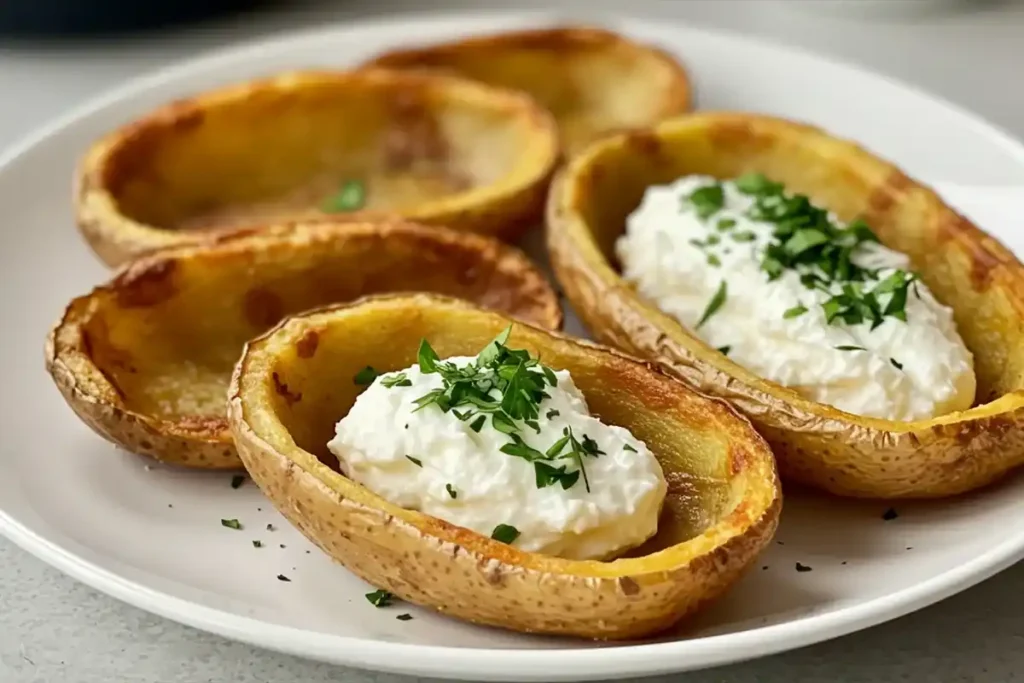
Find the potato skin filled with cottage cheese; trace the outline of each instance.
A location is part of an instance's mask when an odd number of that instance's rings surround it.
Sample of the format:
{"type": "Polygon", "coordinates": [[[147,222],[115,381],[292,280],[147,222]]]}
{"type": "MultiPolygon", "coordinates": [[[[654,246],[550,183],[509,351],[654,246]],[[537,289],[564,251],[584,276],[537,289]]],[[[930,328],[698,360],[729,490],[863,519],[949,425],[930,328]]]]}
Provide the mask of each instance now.
{"type": "MultiPolygon", "coordinates": [[[[427,373],[418,365],[377,377],[336,427],[336,437],[327,445],[340,460],[343,473],[393,503],[420,511],[488,536],[500,527],[515,529],[514,545],[523,550],[572,559],[603,559],[640,545],[655,534],[667,486],[660,466],[647,447],[624,428],[605,424],[591,415],[585,399],[566,370],[536,373],[544,396],[536,405],[536,415],[518,424],[499,408],[483,410],[468,401],[461,407],[422,403],[423,397],[452,386],[436,368],[427,373]]],[[[473,357],[455,357],[436,363],[457,373],[475,369],[487,384],[500,377],[473,357]]],[[[487,395],[500,402],[504,396],[496,386],[487,395]]],[[[506,363],[497,370],[508,370],[513,364],[506,363]]]]}
{"type": "MultiPolygon", "coordinates": [[[[627,133],[597,142],[572,159],[554,183],[548,205],[548,242],[554,271],[573,307],[596,338],[644,358],[657,361],[698,390],[726,399],[746,415],[773,446],[783,477],[841,495],[875,498],[932,498],[957,494],[989,484],[1024,462],[1024,268],[1014,255],[896,167],[855,144],[810,126],[762,115],[726,112],[703,112],[676,118],[643,132],[627,133]],[[931,352],[910,334],[896,345],[869,348],[854,335],[834,345],[848,347],[805,354],[807,367],[793,367],[793,377],[764,378],[748,321],[736,322],[737,339],[725,339],[727,329],[708,327],[719,314],[730,320],[728,298],[735,294],[739,303],[749,292],[722,292],[726,303],[698,330],[687,325],[697,304],[691,302],[681,317],[659,307],[658,292],[643,292],[642,273],[633,272],[635,286],[621,276],[631,274],[615,248],[650,187],[667,187],[682,177],[705,176],[726,183],[755,173],[826,211],[838,225],[865,224],[885,248],[905,255],[923,297],[918,302],[907,278],[892,281],[907,297],[887,313],[892,292],[874,297],[882,319],[876,333],[893,324],[892,314],[901,311],[910,319],[928,291],[940,305],[951,309],[956,332],[973,359],[974,395],[971,401],[971,373],[939,306],[933,308],[940,335],[951,343],[946,351],[931,352]],[[838,377],[845,386],[827,387],[833,396],[819,395],[820,381],[839,366],[817,365],[839,353],[862,354],[874,365],[858,375],[838,377]],[[893,383],[901,364],[916,393],[931,380],[924,365],[930,353],[933,362],[946,355],[951,366],[934,365],[948,389],[919,400],[893,383]],[[881,381],[883,401],[863,400],[877,389],[863,384],[874,375],[881,381]],[[884,369],[882,350],[891,354],[890,369],[884,369]],[[736,343],[736,357],[718,349],[736,343]],[[813,373],[811,386],[802,384],[803,373],[813,373]]],[[[824,311],[825,302],[812,298],[785,308],[868,320],[867,332],[875,322],[867,294],[877,282],[866,278],[851,297],[824,311]]],[[[716,297],[703,285],[697,324],[716,297]]],[[[714,250],[701,250],[700,258],[725,257],[714,250]]],[[[759,316],[778,303],[766,300],[759,316]]],[[[706,260],[693,268],[708,274],[706,260]]],[[[825,329],[830,340],[840,329],[825,329]]],[[[848,355],[845,366],[857,367],[848,355]]]]}
{"type": "MultiPolygon", "coordinates": [[[[781,493],[772,455],[763,439],[725,403],[702,396],[655,368],[607,348],[515,322],[507,341],[509,350],[527,352],[556,373],[568,373],[594,416],[629,433],[600,434],[581,412],[557,426],[571,428],[579,445],[552,443],[538,458],[511,436],[518,433],[526,446],[548,444],[546,424],[539,434],[517,416],[500,454],[511,464],[529,455],[527,483],[567,493],[567,500],[585,498],[586,484],[575,457],[558,458],[579,449],[594,495],[606,479],[597,472],[605,458],[635,456],[624,446],[645,446],[657,460],[667,485],[655,535],[640,546],[608,560],[575,560],[524,550],[540,516],[525,510],[520,535],[513,535],[514,517],[488,535],[395,503],[341,473],[329,448],[339,419],[351,411],[374,367],[383,390],[414,386],[407,369],[431,357],[417,340],[428,339],[437,360],[476,355],[512,323],[511,319],[458,300],[424,294],[372,298],[297,315],[250,343],[235,372],[229,392],[229,419],[240,455],[255,483],[297,528],[334,559],[371,584],[398,597],[463,619],[520,631],[609,639],[641,637],[667,628],[713,600],[734,583],[772,538],[781,508],[781,493]],[[403,368],[410,386],[400,387],[403,368]]],[[[458,422],[462,390],[429,394],[420,404],[458,422]]],[[[424,447],[409,456],[440,471],[446,454],[424,447]]],[[[510,415],[526,415],[527,407],[501,403],[510,415]]],[[[520,377],[515,382],[533,392],[538,384],[520,377]]],[[[642,483],[652,471],[640,469],[635,478],[642,483]]],[[[544,391],[556,398],[544,371],[544,391]]],[[[556,376],[570,402],[572,389],[556,376]]],[[[455,502],[463,493],[454,485],[455,502]]]]}
{"type": "Polygon", "coordinates": [[[649,187],[640,206],[627,218],[627,228],[616,247],[624,278],[661,309],[681,321],[694,335],[761,377],[793,389],[806,398],[859,415],[902,421],[930,418],[971,407],[975,394],[974,359],[957,332],[951,308],[941,305],[912,272],[909,257],[880,245],[864,223],[850,227],[825,216],[810,202],[756,173],[738,179],[721,181],[709,176],[686,176],[670,184],[649,187]],[[828,272],[834,260],[846,258],[845,273],[828,272]],[[785,264],[773,258],[774,249],[795,257],[785,264]],[[801,227],[777,234],[790,223],[801,227]],[[785,217],[774,221],[772,211],[785,217]]]}

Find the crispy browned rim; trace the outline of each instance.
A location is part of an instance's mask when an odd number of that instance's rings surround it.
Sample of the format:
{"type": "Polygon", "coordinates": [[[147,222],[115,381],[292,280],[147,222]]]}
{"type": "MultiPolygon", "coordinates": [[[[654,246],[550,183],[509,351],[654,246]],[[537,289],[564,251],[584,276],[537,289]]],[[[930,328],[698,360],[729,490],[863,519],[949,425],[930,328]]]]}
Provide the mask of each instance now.
{"type": "Polygon", "coordinates": [[[412,240],[432,244],[456,243],[476,253],[481,263],[492,262],[495,270],[519,273],[521,287],[495,306],[510,308],[519,300],[530,303],[525,316],[543,326],[558,330],[563,322],[557,294],[522,251],[487,237],[397,221],[380,222],[345,222],[265,226],[207,235],[204,242],[164,249],[126,264],[108,282],[71,301],[47,337],[45,352],[46,367],[73,412],[102,437],[131,451],[173,464],[208,469],[241,469],[225,418],[195,417],[171,420],[135,410],[127,404],[121,391],[92,357],[91,343],[86,330],[93,317],[105,310],[104,300],[121,292],[143,292],[158,287],[179,261],[197,258],[215,259],[218,255],[259,248],[285,250],[296,244],[336,239],[412,240]]]}
{"type": "Polygon", "coordinates": [[[432,57],[442,62],[464,50],[491,49],[495,51],[536,48],[569,53],[581,50],[605,49],[621,51],[635,60],[652,60],[675,75],[670,88],[665,91],[659,118],[689,111],[692,105],[692,90],[688,73],[676,58],[662,48],[632,40],[620,34],[603,28],[587,26],[558,26],[545,28],[521,30],[474,36],[436,44],[391,50],[371,58],[364,65],[391,68],[406,68],[432,57]]]}
{"type": "Polygon", "coordinates": [[[273,385],[275,343],[288,349],[311,329],[321,329],[359,308],[399,309],[441,307],[474,316],[483,313],[469,303],[440,296],[422,294],[367,297],[353,303],[327,307],[293,317],[248,344],[234,374],[229,392],[229,420],[241,456],[249,473],[275,506],[320,548],[361,577],[408,600],[466,620],[522,631],[610,639],[637,638],[666,628],[716,597],[735,581],[774,534],[783,501],[770,449],[760,436],[725,403],[695,393],[663,374],[661,368],[599,345],[517,322],[517,330],[546,337],[551,344],[570,345],[589,354],[602,354],[612,374],[629,386],[642,387],[663,397],[669,394],[688,410],[717,415],[716,422],[729,436],[731,457],[732,487],[740,493],[738,506],[701,535],[649,555],[608,561],[574,561],[526,552],[432,517],[394,505],[321,463],[315,456],[297,446],[273,410],[275,389],[273,385]]]}
{"type": "Polygon", "coordinates": [[[342,90],[396,83],[448,91],[482,106],[504,109],[509,117],[527,120],[539,136],[547,142],[546,153],[536,159],[533,167],[489,185],[447,196],[398,214],[366,211],[348,213],[345,220],[373,220],[400,218],[514,239],[542,213],[546,189],[561,154],[556,124],[549,113],[524,94],[448,75],[365,68],[355,71],[296,71],[216,89],[164,105],[144,117],[97,140],[84,155],[75,173],[74,194],[77,226],[89,245],[106,264],[116,266],[147,251],[171,246],[200,243],[204,238],[201,234],[170,230],[136,221],[123,213],[108,183],[118,155],[144,137],[145,131],[155,127],[189,127],[202,119],[204,110],[247,100],[255,90],[273,89],[285,92],[328,82],[342,90]]]}
{"type": "Polygon", "coordinates": [[[608,138],[592,145],[555,178],[548,205],[548,243],[556,276],[576,310],[599,339],[641,356],[658,361],[697,389],[727,399],[749,417],[773,446],[783,477],[845,496],[873,498],[934,498],[958,494],[987,485],[1024,463],[1024,391],[1016,390],[969,410],[928,420],[900,422],[858,416],[808,400],[778,384],[760,378],[702,343],[675,320],[635,293],[602,254],[582,213],[594,164],[609,150],[626,148],[653,159],[666,152],[661,139],[698,134],[758,142],[760,136],[822,147],[822,155],[873,188],[872,205],[886,211],[912,195],[922,206],[922,220],[935,220],[941,235],[977,267],[978,286],[1005,288],[1018,317],[1024,321],[1024,268],[1009,250],[943,203],[934,192],[856,144],[833,137],[819,128],[767,116],[727,112],[701,112],[665,122],[651,130],[608,138]]]}

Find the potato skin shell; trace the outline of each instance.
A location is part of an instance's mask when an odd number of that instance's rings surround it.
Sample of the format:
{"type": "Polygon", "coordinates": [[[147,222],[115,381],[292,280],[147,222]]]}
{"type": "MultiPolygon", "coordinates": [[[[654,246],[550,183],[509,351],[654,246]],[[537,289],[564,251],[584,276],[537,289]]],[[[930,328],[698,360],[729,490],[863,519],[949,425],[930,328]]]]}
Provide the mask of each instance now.
{"type": "MultiPolygon", "coordinates": [[[[661,565],[656,554],[629,561],[630,573],[593,569],[610,563],[566,561],[523,552],[470,531],[418,513],[397,509],[358,485],[330,471],[304,450],[290,458],[260,435],[252,424],[268,429],[264,406],[252,404],[255,396],[242,388],[264,360],[254,360],[253,351],[276,332],[272,331],[251,343],[235,371],[229,401],[229,419],[242,460],[254,481],[289,521],[327,554],[365,580],[406,600],[464,620],[518,631],[611,640],[638,638],[665,630],[717,597],[738,579],[774,534],[783,502],[768,446],[733,413],[739,438],[748,440],[752,450],[735,466],[750,473],[751,486],[761,492],[742,503],[716,527],[734,529],[737,533],[684,563],[661,565]]],[[[654,376],[661,371],[600,347],[585,345],[593,353],[605,354],[654,376]]],[[[392,297],[373,297],[351,305],[321,309],[309,315],[321,316],[386,300],[392,297]]],[[[416,296],[421,306],[471,307],[436,296],[416,296]]],[[[298,323],[283,321],[276,331],[298,323]]]]}
{"type": "MultiPolygon", "coordinates": [[[[202,230],[181,230],[133,216],[122,208],[118,188],[131,181],[147,181],[161,173],[147,166],[147,155],[161,145],[170,144],[207,124],[233,128],[249,125],[245,118],[233,124],[210,123],[219,110],[265,109],[269,115],[291,97],[302,97],[306,92],[331,91],[344,100],[358,103],[361,98],[377,98],[396,102],[396,112],[404,108],[423,109],[428,116],[445,107],[441,103],[460,103],[466,107],[503,113],[510,125],[525,129],[522,153],[530,168],[518,168],[512,175],[452,196],[436,198],[394,210],[366,209],[340,215],[323,213],[314,208],[250,220],[244,223],[323,220],[327,222],[401,219],[501,238],[512,242],[541,219],[548,186],[561,154],[556,123],[550,115],[526,95],[451,76],[380,69],[365,69],[354,71],[314,71],[292,72],[217,89],[165,105],[97,140],[82,158],[75,172],[73,197],[77,227],[87,243],[103,262],[113,267],[157,249],[203,242],[209,233],[234,231],[240,224],[215,226],[202,230]]],[[[378,167],[364,169],[370,185],[383,171],[378,167]]],[[[400,117],[387,123],[399,131],[404,126],[400,117]]],[[[288,150],[278,150],[286,159],[288,150]]],[[[210,182],[222,182],[215,176],[210,182]]]]}
{"type": "MultiPolygon", "coordinates": [[[[166,419],[135,406],[126,396],[103,364],[93,356],[95,342],[88,331],[91,323],[106,314],[117,314],[117,298],[144,300],[164,296],[159,290],[173,280],[178,263],[200,258],[214,264],[221,257],[248,258],[259,253],[277,253],[288,262],[290,254],[319,249],[324,240],[348,240],[352,245],[371,244],[380,249],[397,239],[425,251],[449,250],[453,258],[470,259],[465,265],[483,269],[490,267],[501,270],[522,289],[503,290],[495,283],[488,283],[480,293],[490,306],[528,316],[537,323],[555,329],[561,327],[562,315],[553,289],[520,251],[485,237],[401,222],[292,224],[245,229],[207,238],[205,245],[184,245],[127,263],[111,281],[72,301],[46,338],[45,365],[59,391],[76,415],[98,435],[129,451],[172,465],[211,470],[238,470],[242,468],[225,416],[199,415],[166,419]]],[[[197,301],[196,316],[203,316],[202,301],[197,301]]],[[[408,266],[415,277],[416,258],[408,266]]],[[[426,267],[427,260],[417,266],[426,267]]]]}
{"type": "MultiPolygon", "coordinates": [[[[680,324],[637,295],[614,269],[595,242],[584,214],[594,210],[590,199],[601,184],[601,155],[625,155],[651,168],[682,167],[692,173],[689,161],[673,158],[674,144],[685,145],[722,165],[712,175],[755,170],[783,172],[802,183],[801,191],[812,195],[833,193],[849,205],[862,207],[870,220],[894,216],[893,223],[919,225],[924,235],[882,234],[884,240],[908,252],[924,243],[945,246],[950,255],[918,269],[949,290],[973,291],[1005,301],[1004,323],[1012,329],[1009,338],[1024,337],[1024,268],[1008,250],[950,209],[931,191],[857,145],[831,137],[821,129],[765,116],[710,112],[681,117],[648,132],[622,136],[596,144],[556,180],[549,200],[547,240],[556,277],[587,328],[601,341],[659,363],[699,391],[726,399],[747,416],[772,446],[784,479],[848,497],[890,499],[947,497],[994,483],[1024,462],[1024,386],[1019,379],[1006,381],[1010,390],[968,411],[930,420],[906,423],[861,417],[808,401],[791,391],[753,375],[692,336],[680,324]],[[825,184],[834,180],[814,177],[819,167],[802,173],[786,155],[793,148],[834,167],[833,173],[850,181],[848,190],[825,184]]],[[[1012,348],[978,348],[988,337],[982,332],[974,334],[976,363],[983,353],[1005,358],[1012,348]]],[[[973,310],[952,303],[963,333],[973,310]]]]}
{"type": "Polygon", "coordinates": [[[480,35],[432,45],[390,50],[367,61],[365,66],[398,69],[434,70],[469,77],[489,84],[521,90],[528,93],[554,113],[559,124],[566,155],[571,157],[597,138],[627,129],[642,128],[667,118],[688,112],[693,104],[692,86],[686,69],[673,55],[655,46],[636,42],[625,36],[602,28],[586,26],[560,26],[480,35]],[[600,100],[616,92],[615,99],[632,98],[635,106],[646,108],[641,114],[625,122],[621,113],[600,100]],[[583,112],[583,121],[574,120],[576,111],[583,112]],[[639,95],[649,99],[641,104],[639,95]]]}

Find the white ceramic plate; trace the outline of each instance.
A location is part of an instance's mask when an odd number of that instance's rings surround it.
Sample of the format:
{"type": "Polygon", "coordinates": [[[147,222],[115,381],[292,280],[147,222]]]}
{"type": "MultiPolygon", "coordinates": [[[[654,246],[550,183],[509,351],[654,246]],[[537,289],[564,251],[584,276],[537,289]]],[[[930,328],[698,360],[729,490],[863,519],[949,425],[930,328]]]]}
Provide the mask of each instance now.
{"type": "MultiPolygon", "coordinates": [[[[75,419],[41,368],[43,336],[66,301],[107,276],[74,232],[68,188],[74,162],[93,138],[165,101],[209,87],[286,68],[347,65],[388,46],[544,21],[543,17],[489,15],[353,25],[233,49],[150,76],[95,101],[34,136],[0,161],[0,274],[0,317],[5,335],[0,362],[0,529],[22,547],[80,580],[125,601],[184,623],[273,649],[337,663],[410,674],[492,680],[578,680],[683,671],[763,655],[841,635],[904,614],[968,587],[1024,556],[1024,478],[1017,477],[981,495],[935,504],[898,506],[899,519],[883,522],[884,504],[852,503],[796,493],[789,495],[778,539],[748,578],[688,630],[641,644],[603,645],[523,636],[463,624],[405,606],[376,610],[363,597],[368,587],[317,552],[271,508],[251,484],[233,491],[227,477],[159,468],[108,445],[75,419]],[[235,517],[246,525],[242,533],[223,528],[218,520],[235,517]],[[408,610],[416,619],[398,622],[394,616],[408,610]],[[796,561],[814,568],[797,574],[796,561]]],[[[960,184],[959,199],[993,232],[1024,254],[1024,239],[984,210],[990,205],[964,186],[1024,186],[1024,147],[963,111],[900,84],[788,49],[677,26],[621,20],[612,26],[677,51],[695,76],[701,107],[755,110],[808,120],[860,141],[930,182],[960,184]]]]}

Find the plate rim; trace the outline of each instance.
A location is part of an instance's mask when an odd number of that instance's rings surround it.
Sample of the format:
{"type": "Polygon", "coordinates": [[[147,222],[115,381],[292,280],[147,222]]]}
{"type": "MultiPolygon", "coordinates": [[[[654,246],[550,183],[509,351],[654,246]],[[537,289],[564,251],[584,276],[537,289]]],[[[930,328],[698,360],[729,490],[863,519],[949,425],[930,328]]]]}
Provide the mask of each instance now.
{"type": "MultiPolygon", "coordinates": [[[[84,584],[132,606],[191,627],[281,653],[342,665],[396,674],[494,680],[591,680],[625,675],[645,676],[709,668],[808,646],[895,619],[935,603],[983,581],[1024,558],[1024,530],[966,562],[901,591],[776,624],[736,632],[664,642],[556,649],[504,648],[474,648],[416,644],[328,634],[281,625],[203,605],[149,587],[89,561],[29,528],[0,507],[0,533],[26,552],[84,584]]],[[[28,132],[0,153],[0,175],[35,148],[75,124],[149,89],[188,78],[197,71],[227,68],[259,50],[281,50],[305,40],[325,40],[362,29],[380,30],[392,24],[445,25],[502,20],[517,24],[551,25],[569,22],[621,27],[669,24],[689,32],[766,49],[827,64],[831,68],[899,88],[955,115],[961,124],[990,139],[1024,166],[1024,144],[1004,129],[960,105],[923,88],[859,65],[767,38],[669,18],[604,11],[582,20],[580,11],[527,11],[480,9],[467,11],[403,12],[390,16],[357,19],[318,28],[293,30],[237,41],[141,74],[97,94],[28,132]]]]}

